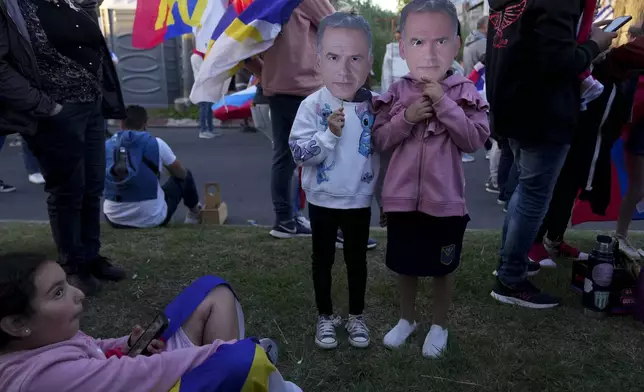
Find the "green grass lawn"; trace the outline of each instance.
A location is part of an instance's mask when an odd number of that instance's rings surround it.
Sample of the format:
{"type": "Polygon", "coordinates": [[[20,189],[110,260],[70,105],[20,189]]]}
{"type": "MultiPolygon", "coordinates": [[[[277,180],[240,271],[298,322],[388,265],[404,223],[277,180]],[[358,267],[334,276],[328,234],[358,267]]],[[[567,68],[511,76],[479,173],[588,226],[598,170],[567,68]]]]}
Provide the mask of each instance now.
{"type": "MultiPolygon", "coordinates": [[[[462,264],[458,271],[455,301],[450,319],[450,344],[446,357],[438,361],[424,360],[420,354],[422,342],[429,327],[431,290],[426,282],[419,298],[423,316],[421,332],[402,351],[390,352],[382,347],[382,337],[398,319],[397,295],[392,275],[384,266],[382,244],[369,255],[369,275],[366,317],[371,330],[372,345],[367,351],[350,348],[342,332],[340,349],[328,352],[318,350],[312,341],[316,319],[310,268],[310,239],[279,241],[271,239],[264,229],[213,227],[190,228],[176,227],[146,231],[117,231],[105,228],[103,233],[104,253],[130,272],[132,278],[122,283],[106,285],[100,296],[88,301],[82,328],[95,337],[109,337],[127,334],[135,323],[147,324],[183,287],[204,274],[217,274],[230,281],[242,299],[250,335],[274,337],[280,344],[280,371],[307,391],[576,391],[644,391],[644,327],[628,317],[596,321],[584,317],[580,305],[580,298],[570,290],[570,263],[564,263],[560,269],[543,271],[535,279],[540,286],[564,297],[564,306],[555,310],[537,311],[499,305],[489,297],[499,238],[498,232],[471,231],[466,234],[462,264]]],[[[55,255],[47,225],[8,224],[0,226],[0,249],[40,251],[55,255]]],[[[347,293],[342,254],[338,251],[335,271],[334,296],[336,309],[346,315],[347,293]]],[[[587,249],[593,245],[593,232],[572,232],[567,239],[587,249]]],[[[383,233],[376,233],[377,239],[384,241],[383,233]]]]}

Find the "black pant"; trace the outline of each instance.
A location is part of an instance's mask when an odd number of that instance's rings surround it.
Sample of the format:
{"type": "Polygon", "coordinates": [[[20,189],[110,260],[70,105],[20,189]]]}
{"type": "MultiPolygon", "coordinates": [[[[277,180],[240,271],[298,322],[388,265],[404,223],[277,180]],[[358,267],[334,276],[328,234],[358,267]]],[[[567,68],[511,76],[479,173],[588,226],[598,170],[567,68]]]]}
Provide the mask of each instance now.
{"type": "Polygon", "coordinates": [[[176,211],[181,201],[183,200],[183,204],[189,209],[194,208],[199,202],[199,197],[195,181],[192,175],[191,171],[187,170],[185,179],[182,180],[175,177],[170,177],[162,187],[165,195],[165,199],[167,206],[167,214],[162,226],[167,225],[176,211]]]}
{"type": "Polygon", "coordinates": [[[572,159],[567,159],[557,180],[549,206],[548,211],[546,215],[535,239],[534,243],[542,243],[545,235],[552,241],[561,241],[567,229],[574,204],[580,189],[580,181],[585,180],[584,173],[578,173],[577,166],[572,159]]]}
{"type": "MultiPolygon", "coordinates": [[[[166,217],[161,226],[166,226],[171,220],[178,207],[182,200],[185,206],[190,209],[194,208],[199,202],[199,197],[195,181],[190,170],[186,170],[186,178],[182,180],[175,177],[171,177],[166,181],[162,187],[164,193],[167,210],[166,217]]],[[[130,229],[135,227],[112,223],[106,215],[105,218],[112,227],[119,229],[130,229]]]]}
{"type": "Polygon", "coordinates": [[[309,203],[309,214],[312,231],[312,271],[317,308],[320,315],[333,315],[333,309],[331,295],[332,272],[335,256],[335,247],[338,229],[342,230],[344,237],[344,255],[347,271],[349,294],[349,314],[354,315],[359,315],[363,313],[364,307],[367,276],[366,255],[371,215],[371,208],[343,210],[319,207],[309,203]]]}
{"type": "Polygon", "coordinates": [[[276,223],[293,220],[294,216],[292,205],[291,181],[296,167],[288,143],[289,138],[292,126],[299,107],[304,98],[295,96],[284,95],[268,96],[269,105],[271,113],[271,118],[273,141],[273,157],[271,175],[271,192],[274,209],[276,217],[276,223]]]}
{"type": "Polygon", "coordinates": [[[49,194],[47,201],[52,234],[59,251],[59,261],[66,269],[68,273],[76,273],[85,266],[85,262],[94,260],[98,255],[100,247],[100,199],[103,191],[105,172],[105,137],[104,123],[98,103],[68,104],[64,105],[62,111],[55,116],[43,118],[39,122],[37,135],[24,138],[38,160],[46,182],[45,189],[49,194]]]}

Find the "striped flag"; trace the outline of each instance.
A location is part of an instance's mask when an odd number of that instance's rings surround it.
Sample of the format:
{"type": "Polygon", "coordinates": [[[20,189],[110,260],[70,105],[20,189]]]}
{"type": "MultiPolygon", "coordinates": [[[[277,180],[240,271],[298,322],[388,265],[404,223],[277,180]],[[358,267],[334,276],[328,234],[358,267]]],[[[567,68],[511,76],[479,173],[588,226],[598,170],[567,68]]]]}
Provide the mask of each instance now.
{"type": "Polygon", "coordinates": [[[238,71],[243,65],[243,61],[265,51],[272,46],[282,27],[287,21],[294,9],[300,4],[302,0],[230,0],[229,6],[212,34],[210,46],[199,74],[195,76],[195,81],[190,97],[191,101],[195,103],[204,102],[217,102],[221,97],[224,82],[238,71]]]}
{"type": "Polygon", "coordinates": [[[218,0],[142,0],[137,2],[133,27],[132,38],[132,44],[135,48],[146,49],[152,48],[167,40],[186,34],[192,33],[194,28],[200,26],[204,17],[208,4],[218,0]]]}

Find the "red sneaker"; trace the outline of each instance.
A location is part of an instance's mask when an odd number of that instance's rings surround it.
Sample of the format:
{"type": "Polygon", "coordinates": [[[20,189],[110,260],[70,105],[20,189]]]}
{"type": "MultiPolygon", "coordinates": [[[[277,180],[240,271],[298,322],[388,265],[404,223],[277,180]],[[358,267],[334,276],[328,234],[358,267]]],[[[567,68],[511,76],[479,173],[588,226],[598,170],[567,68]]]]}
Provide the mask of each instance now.
{"type": "Polygon", "coordinates": [[[557,257],[561,257],[572,258],[578,260],[588,260],[588,254],[580,251],[579,249],[572,246],[568,244],[564,241],[557,242],[549,240],[545,237],[544,242],[545,248],[552,254],[556,255],[557,257]]]}
{"type": "Polygon", "coordinates": [[[557,265],[550,255],[544,244],[540,243],[534,243],[531,248],[528,256],[530,261],[537,263],[542,267],[549,268],[556,268],[557,265]]]}

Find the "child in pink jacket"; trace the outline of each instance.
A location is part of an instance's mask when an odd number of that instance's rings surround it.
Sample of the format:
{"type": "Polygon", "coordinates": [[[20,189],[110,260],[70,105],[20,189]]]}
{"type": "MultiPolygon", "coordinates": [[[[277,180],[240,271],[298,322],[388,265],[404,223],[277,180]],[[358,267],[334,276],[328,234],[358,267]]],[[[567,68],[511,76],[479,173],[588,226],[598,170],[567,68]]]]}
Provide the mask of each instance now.
{"type": "MultiPolygon", "coordinates": [[[[65,272],[57,263],[37,254],[15,253],[0,255],[0,392],[167,392],[180,389],[176,385],[182,377],[219,354],[231,353],[244,333],[243,316],[239,303],[228,285],[219,278],[207,276],[196,281],[185,289],[164,311],[170,319],[166,331],[175,330],[165,341],[153,339],[148,349],[153,355],[127,356],[127,352],[143,333],[141,327],[135,327],[131,335],[115,339],[100,340],[90,337],[79,330],[79,321],[83,311],[83,293],[67,283],[65,272]]],[[[207,391],[234,391],[229,387],[249,372],[248,361],[238,355],[227,355],[224,360],[227,364],[210,373],[201,372],[213,388],[207,391]]],[[[302,392],[297,386],[284,380],[271,364],[255,360],[251,365],[269,378],[256,377],[252,380],[255,391],[280,392],[302,392]]],[[[260,342],[273,363],[276,358],[276,346],[269,338],[260,342]]]]}
{"type": "Polygon", "coordinates": [[[473,153],[481,147],[490,135],[487,114],[488,104],[479,94],[471,81],[452,72],[450,67],[460,48],[460,41],[457,35],[458,20],[456,10],[450,0],[414,0],[403,9],[400,23],[402,34],[400,45],[401,56],[406,59],[411,73],[392,85],[387,93],[375,99],[374,108],[376,115],[372,135],[376,150],[392,156],[386,172],[381,198],[388,225],[387,236],[386,266],[397,274],[402,315],[399,322],[383,339],[387,348],[399,348],[418,326],[415,305],[418,277],[434,276],[434,291],[433,322],[422,349],[423,357],[434,358],[440,357],[447,345],[447,313],[451,302],[453,286],[453,273],[459,264],[464,234],[469,218],[464,197],[465,181],[461,159],[462,153],[473,153]]]}

